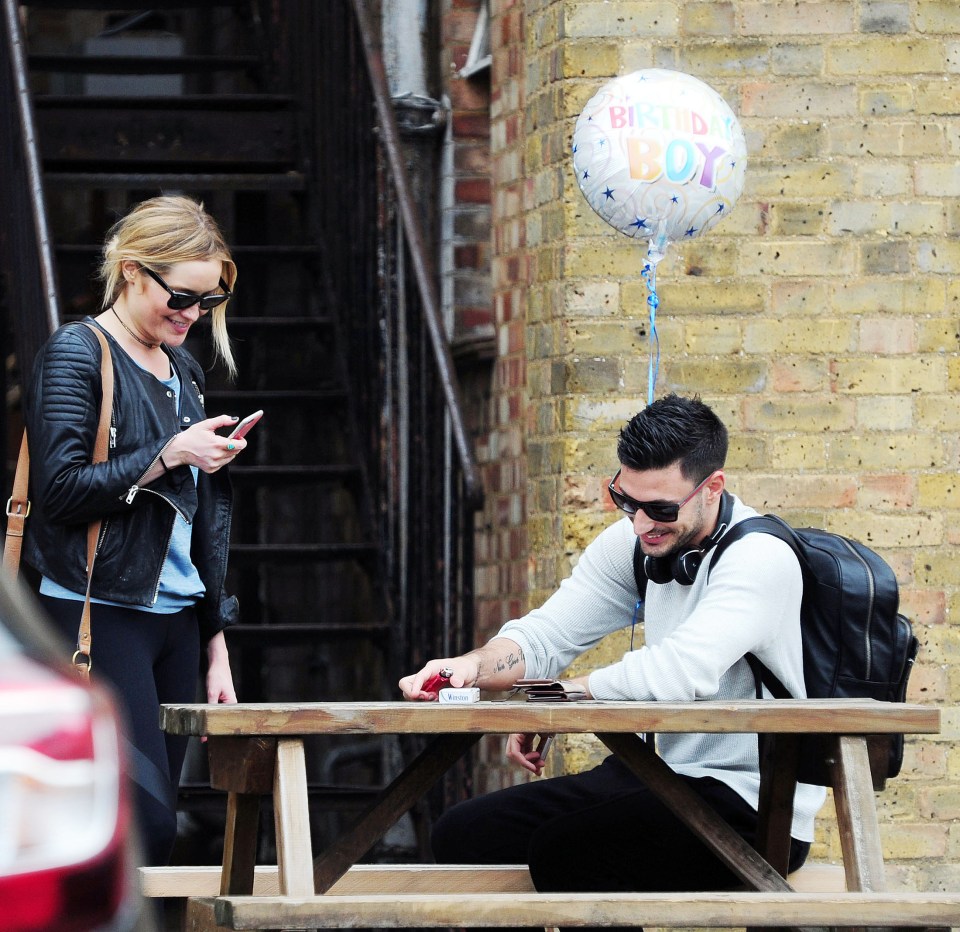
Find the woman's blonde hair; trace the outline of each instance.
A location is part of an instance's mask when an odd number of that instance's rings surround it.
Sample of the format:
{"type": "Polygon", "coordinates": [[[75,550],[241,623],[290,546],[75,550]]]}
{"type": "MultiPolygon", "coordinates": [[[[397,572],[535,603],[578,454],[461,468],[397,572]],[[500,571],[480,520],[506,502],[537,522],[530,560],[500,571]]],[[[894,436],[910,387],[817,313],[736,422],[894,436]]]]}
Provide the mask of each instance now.
{"type": "MultiPolygon", "coordinates": [[[[233,292],[237,277],[237,270],[219,227],[204,209],[203,204],[184,196],[160,196],[141,202],[111,227],[104,244],[99,276],[104,286],[102,306],[104,310],[113,305],[123,291],[126,284],[122,272],[123,261],[132,260],[162,276],[173,264],[196,260],[220,260],[222,264],[222,277],[229,290],[233,292]]],[[[226,326],[226,309],[228,300],[211,311],[212,337],[216,356],[224,362],[231,376],[237,374],[226,326]]]]}

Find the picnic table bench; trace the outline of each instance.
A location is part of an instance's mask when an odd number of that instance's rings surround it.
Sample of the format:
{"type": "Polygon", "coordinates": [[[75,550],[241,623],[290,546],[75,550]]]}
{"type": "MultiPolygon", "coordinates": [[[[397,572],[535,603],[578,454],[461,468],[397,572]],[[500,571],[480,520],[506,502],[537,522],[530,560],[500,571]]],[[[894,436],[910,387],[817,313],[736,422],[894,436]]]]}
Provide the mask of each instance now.
{"type": "MultiPolygon", "coordinates": [[[[465,706],[395,702],[163,706],[160,723],[168,732],[207,736],[212,785],[228,793],[226,836],[218,889],[211,889],[211,869],[188,880],[190,932],[220,929],[283,929],[525,926],[792,927],[857,926],[939,928],[960,925],[960,893],[887,892],[873,787],[883,783],[871,766],[870,747],[894,733],[930,734],[940,731],[938,708],[860,700],[752,700],[733,702],[588,702],[566,703],[482,702],[465,706]],[[720,893],[544,894],[531,890],[523,867],[500,866],[477,872],[466,887],[464,870],[442,865],[427,867],[413,888],[402,889],[417,873],[392,867],[359,867],[358,861],[454,761],[485,734],[515,733],[592,733],[631,768],[738,876],[746,890],[720,893]],[[386,787],[352,827],[316,858],[312,857],[303,740],[317,734],[416,734],[433,736],[431,743],[386,787]],[[638,735],[647,732],[751,732],[768,736],[762,777],[759,851],[749,846],[686,786],[638,735]],[[822,735],[828,755],[841,842],[846,892],[795,891],[785,876],[800,737],[809,734],[822,735]],[[278,857],[274,894],[263,886],[271,872],[256,868],[254,854],[260,796],[273,793],[278,857]]],[[[170,872],[153,876],[154,883],[169,888],[170,872]]]]}

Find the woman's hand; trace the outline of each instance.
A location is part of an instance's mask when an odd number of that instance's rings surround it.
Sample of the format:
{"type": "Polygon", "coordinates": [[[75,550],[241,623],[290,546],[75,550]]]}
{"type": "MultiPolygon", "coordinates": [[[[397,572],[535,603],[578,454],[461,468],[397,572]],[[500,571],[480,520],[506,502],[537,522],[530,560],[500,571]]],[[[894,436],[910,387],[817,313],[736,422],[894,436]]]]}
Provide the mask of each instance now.
{"type": "Polygon", "coordinates": [[[169,469],[182,465],[194,466],[207,473],[214,473],[231,462],[247,445],[247,440],[240,438],[231,439],[215,432],[225,427],[234,427],[239,419],[225,414],[198,422],[181,432],[169,442],[162,452],[163,461],[169,469]]]}
{"type": "Polygon", "coordinates": [[[232,673],[224,634],[221,630],[208,642],[207,649],[208,668],[206,678],[206,688],[207,702],[213,704],[223,703],[228,704],[236,703],[237,699],[232,678],[232,673]]]}

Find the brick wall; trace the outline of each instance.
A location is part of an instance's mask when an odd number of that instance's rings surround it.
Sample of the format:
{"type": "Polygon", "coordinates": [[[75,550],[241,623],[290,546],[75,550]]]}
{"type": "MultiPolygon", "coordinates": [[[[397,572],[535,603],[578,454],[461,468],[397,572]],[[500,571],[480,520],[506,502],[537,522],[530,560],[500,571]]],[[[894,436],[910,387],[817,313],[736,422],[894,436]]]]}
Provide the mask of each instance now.
{"type": "MultiPolygon", "coordinates": [[[[750,504],[868,541],[898,569],[904,610],[913,618],[923,646],[909,698],[943,705],[943,736],[908,745],[905,773],[878,798],[889,860],[911,885],[960,889],[960,640],[960,404],[960,245],[960,5],[951,0],[492,0],[493,79],[491,104],[493,292],[497,345],[486,431],[481,441],[489,499],[479,539],[478,597],[483,634],[551,592],[598,529],[615,519],[602,489],[614,466],[618,426],[645,403],[647,374],[646,289],[639,275],[643,250],[594,216],[575,185],[570,152],[573,123],[584,104],[609,77],[648,67],[670,68],[703,78],[725,97],[746,132],[749,157],[745,190],[732,214],[702,238],[671,246],[658,271],[662,363],[657,392],[701,393],[731,428],[730,486],[750,504]]],[[[826,814],[814,853],[833,858],[839,851],[836,825],[826,814]]],[[[558,765],[579,767],[595,753],[588,744],[570,741],[558,765]]],[[[623,651],[622,637],[583,666],[623,651]]]]}

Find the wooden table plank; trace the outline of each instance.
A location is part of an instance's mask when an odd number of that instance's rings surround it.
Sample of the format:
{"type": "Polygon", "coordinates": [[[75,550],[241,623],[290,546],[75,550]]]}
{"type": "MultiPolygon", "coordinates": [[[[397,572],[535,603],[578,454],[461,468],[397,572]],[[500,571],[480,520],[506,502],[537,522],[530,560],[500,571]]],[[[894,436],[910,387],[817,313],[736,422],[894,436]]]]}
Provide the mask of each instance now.
{"type": "Polygon", "coordinates": [[[820,926],[881,926],[895,918],[898,927],[948,927],[960,924],[960,893],[846,893],[834,894],[770,893],[683,893],[667,894],[619,893],[577,894],[492,894],[327,896],[302,899],[269,897],[221,898],[213,904],[218,920],[239,930],[260,929],[364,928],[477,927],[529,926],[534,928],[591,926],[693,928],[732,928],[744,926],[793,926],[799,915],[820,926]]]}
{"type": "Polygon", "coordinates": [[[522,701],[488,701],[462,706],[414,702],[223,704],[164,705],[161,709],[161,727],[172,734],[297,736],[331,734],[556,733],[588,733],[621,731],[675,733],[811,733],[834,734],[937,733],[940,729],[940,711],[938,707],[870,700],[774,700],[671,702],[601,702],[533,703],[522,701]]]}

